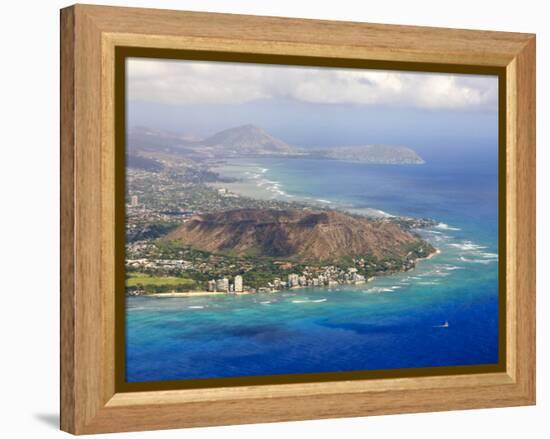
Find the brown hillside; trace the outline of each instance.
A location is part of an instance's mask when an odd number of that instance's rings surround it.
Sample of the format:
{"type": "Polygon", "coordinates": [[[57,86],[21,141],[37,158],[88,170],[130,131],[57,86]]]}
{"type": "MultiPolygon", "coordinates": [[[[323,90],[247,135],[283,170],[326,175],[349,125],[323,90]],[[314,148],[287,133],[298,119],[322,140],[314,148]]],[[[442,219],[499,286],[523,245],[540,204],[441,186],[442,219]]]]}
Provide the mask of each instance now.
{"type": "Polygon", "coordinates": [[[420,244],[421,240],[394,224],[332,211],[314,211],[294,209],[286,210],[265,210],[244,209],[231,211],[196,215],[168,235],[166,239],[175,240],[200,250],[211,252],[230,252],[238,256],[251,255],[297,258],[304,260],[311,259],[328,261],[336,260],[345,256],[362,256],[371,255],[381,258],[390,256],[405,257],[410,244],[420,244]]]}

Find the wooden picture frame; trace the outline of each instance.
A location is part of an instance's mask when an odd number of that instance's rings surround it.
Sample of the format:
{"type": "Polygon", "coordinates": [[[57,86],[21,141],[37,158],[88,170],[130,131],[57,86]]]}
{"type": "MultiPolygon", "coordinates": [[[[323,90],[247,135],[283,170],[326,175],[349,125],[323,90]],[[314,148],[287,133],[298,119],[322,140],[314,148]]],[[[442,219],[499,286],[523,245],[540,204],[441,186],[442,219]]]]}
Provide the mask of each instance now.
{"type": "Polygon", "coordinates": [[[78,5],[61,10],[61,430],[79,434],[266,422],[525,405],[535,404],[535,36],[530,34],[479,31],[174,11],[78,5]],[[473,67],[497,72],[502,80],[500,94],[505,109],[500,137],[505,147],[504,194],[505,282],[505,356],[502,370],[463,374],[446,373],[428,376],[403,376],[317,382],[303,382],[124,392],[117,388],[116,349],[117,330],[115,289],[120,277],[116,272],[116,242],[121,230],[116,205],[116,179],[117,133],[115,129],[116,51],[121,47],[200,52],[204,54],[243,54],[304,60],[316,58],[315,64],[336,65],[354,60],[373,67],[391,65],[402,70],[437,71],[468,71],[473,67]]]}

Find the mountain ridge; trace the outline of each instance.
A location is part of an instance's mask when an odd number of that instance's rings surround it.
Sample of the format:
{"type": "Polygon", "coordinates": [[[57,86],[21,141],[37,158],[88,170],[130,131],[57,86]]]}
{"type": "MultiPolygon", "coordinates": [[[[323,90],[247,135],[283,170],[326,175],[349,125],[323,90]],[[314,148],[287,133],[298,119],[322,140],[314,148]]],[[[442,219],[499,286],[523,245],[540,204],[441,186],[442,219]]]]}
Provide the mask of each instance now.
{"type": "Polygon", "coordinates": [[[284,154],[296,154],[300,150],[275,137],[270,134],[264,129],[251,124],[248,124],[226,129],[218,132],[198,143],[205,145],[215,147],[217,146],[225,149],[234,148],[238,152],[248,154],[254,153],[263,154],[269,153],[284,154]]]}
{"type": "Polygon", "coordinates": [[[215,253],[229,252],[237,256],[279,257],[298,260],[335,261],[348,256],[371,256],[381,259],[391,257],[405,259],[409,257],[412,248],[419,248],[427,254],[434,250],[428,243],[393,223],[356,216],[344,212],[297,209],[278,210],[240,209],[231,211],[197,214],[168,234],[165,238],[204,251],[215,253]]]}

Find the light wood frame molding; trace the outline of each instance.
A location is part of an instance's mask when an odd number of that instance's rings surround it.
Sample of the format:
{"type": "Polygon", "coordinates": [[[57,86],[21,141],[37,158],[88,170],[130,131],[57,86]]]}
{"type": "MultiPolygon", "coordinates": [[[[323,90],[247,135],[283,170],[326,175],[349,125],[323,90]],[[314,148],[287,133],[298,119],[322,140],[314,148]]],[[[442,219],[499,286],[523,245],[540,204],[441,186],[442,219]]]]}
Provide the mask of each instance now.
{"type": "Polygon", "coordinates": [[[190,12],[78,5],[61,10],[61,429],[76,434],[294,420],[525,405],[535,404],[535,36],[530,34],[479,31],[190,12]],[[365,380],[120,393],[115,392],[114,351],[114,240],[115,132],[114,128],[115,48],[119,46],[159,48],[386,61],[401,63],[429,63],[497,67],[505,70],[506,136],[506,371],[496,373],[365,380]]]}

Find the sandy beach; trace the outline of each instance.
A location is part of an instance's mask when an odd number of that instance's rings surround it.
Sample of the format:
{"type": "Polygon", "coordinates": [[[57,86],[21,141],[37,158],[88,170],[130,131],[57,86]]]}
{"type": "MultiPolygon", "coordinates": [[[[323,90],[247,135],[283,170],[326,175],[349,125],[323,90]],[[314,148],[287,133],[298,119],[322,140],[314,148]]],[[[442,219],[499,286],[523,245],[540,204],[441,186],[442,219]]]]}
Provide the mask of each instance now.
{"type": "Polygon", "coordinates": [[[152,297],[188,297],[209,296],[224,295],[227,293],[221,292],[196,291],[191,291],[187,292],[176,292],[158,293],[148,294],[145,296],[152,297]]]}

